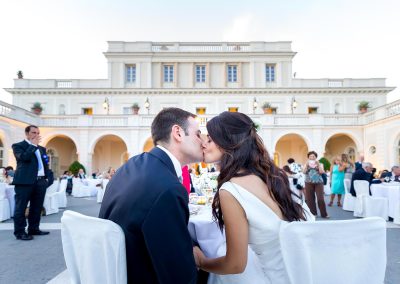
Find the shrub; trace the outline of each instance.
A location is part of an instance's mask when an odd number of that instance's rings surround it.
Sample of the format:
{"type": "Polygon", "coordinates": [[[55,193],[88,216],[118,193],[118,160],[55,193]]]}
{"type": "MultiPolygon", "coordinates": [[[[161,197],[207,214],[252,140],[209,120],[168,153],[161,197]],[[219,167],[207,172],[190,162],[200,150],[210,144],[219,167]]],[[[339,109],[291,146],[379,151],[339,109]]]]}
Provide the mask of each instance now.
{"type": "Polygon", "coordinates": [[[80,163],[77,161],[75,161],[70,165],[69,170],[75,177],[78,173],[80,168],[81,169],[82,168],[86,174],[86,172],[85,167],[80,163]]]}
{"type": "Polygon", "coordinates": [[[331,164],[328,159],[327,159],[324,157],[323,157],[319,159],[319,162],[324,165],[324,169],[325,171],[329,171],[331,166],[331,164]]]}

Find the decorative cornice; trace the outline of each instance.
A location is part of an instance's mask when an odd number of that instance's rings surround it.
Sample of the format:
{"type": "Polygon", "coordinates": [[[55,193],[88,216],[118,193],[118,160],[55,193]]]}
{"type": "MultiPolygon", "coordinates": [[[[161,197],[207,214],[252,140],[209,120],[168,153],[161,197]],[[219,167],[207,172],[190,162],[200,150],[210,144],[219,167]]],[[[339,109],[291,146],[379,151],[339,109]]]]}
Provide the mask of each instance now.
{"type": "Polygon", "coordinates": [[[227,88],[213,89],[184,89],[180,88],[168,89],[131,89],[123,88],[119,89],[111,88],[98,89],[100,88],[86,89],[27,89],[5,88],[6,91],[14,95],[55,95],[59,94],[64,95],[117,95],[186,95],[190,94],[209,95],[213,95],[217,94],[224,95],[278,95],[282,94],[297,95],[344,94],[386,94],[396,88],[393,87],[356,87],[352,88],[251,88],[231,89],[227,88]]]}

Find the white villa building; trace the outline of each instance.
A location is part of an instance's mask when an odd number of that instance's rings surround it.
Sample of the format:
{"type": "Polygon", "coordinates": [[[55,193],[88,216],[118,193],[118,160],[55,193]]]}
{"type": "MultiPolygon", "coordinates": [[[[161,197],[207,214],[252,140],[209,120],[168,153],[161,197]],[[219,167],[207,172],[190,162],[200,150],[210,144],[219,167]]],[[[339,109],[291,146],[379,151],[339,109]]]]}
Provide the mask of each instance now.
{"type": "Polygon", "coordinates": [[[5,89],[13,95],[13,105],[0,102],[0,164],[16,166],[11,145],[24,139],[24,129],[29,123],[40,126],[43,146],[47,147],[51,162],[51,168],[59,175],[75,160],[79,160],[86,168],[89,173],[98,169],[102,172],[110,166],[117,168],[132,156],[152,148],[150,125],[155,115],[165,107],[179,107],[199,115],[202,131],[206,132],[205,125],[206,121],[222,111],[238,111],[246,113],[262,126],[259,131],[269,152],[280,166],[284,165],[290,156],[300,163],[306,162],[306,152],[313,150],[329,159],[338,154],[347,153],[354,161],[362,153],[379,171],[400,163],[400,100],[387,104],[387,94],[395,88],[385,86],[385,79],[379,78],[357,79],[299,79],[292,76],[292,60],[296,53],[291,50],[291,42],[156,42],[129,42],[113,41],[108,43],[108,50],[104,53],[108,64],[108,78],[95,80],[70,79],[15,79],[14,88],[5,89]],[[368,101],[371,107],[366,113],[360,113],[358,107],[360,101],[368,101]],[[30,111],[35,102],[39,102],[44,109],[39,116],[30,111]],[[270,104],[272,113],[264,114],[262,106],[265,102],[270,104]],[[136,102],[140,107],[139,114],[133,114],[131,107],[136,102]]]}

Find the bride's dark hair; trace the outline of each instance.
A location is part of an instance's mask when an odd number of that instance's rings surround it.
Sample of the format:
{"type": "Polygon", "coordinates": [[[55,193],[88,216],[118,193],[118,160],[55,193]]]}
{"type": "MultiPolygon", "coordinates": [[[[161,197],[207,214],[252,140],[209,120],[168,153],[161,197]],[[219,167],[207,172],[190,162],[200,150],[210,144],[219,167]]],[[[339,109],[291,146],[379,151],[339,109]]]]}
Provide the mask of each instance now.
{"type": "MultiPolygon", "coordinates": [[[[288,178],[284,171],[275,165],[269,156],[261,138],[257,133],[254,122],[245,114],[237,112],[224,112],[219,115],[211,119],[207,124],[208,134],[211,138],[222,150],[222,155],[220,163],[220,174],[218,177],[218,189],[221,189],[222,184],[230,180],[234,177],[239,177],[253,174],[259,177],[265,182],[273,200],[276,201],[286,221],[294,221],[305,220],[304,210],[300,204],[293,200],[292,195],[301,200],[299,196],[292,192],[290,188],[288,178]]],[[[214,196],[214,200],[212,205],[214,218],[218,221],[219,226],[222,230],[224,224],[218,191],[214,196]]]]}

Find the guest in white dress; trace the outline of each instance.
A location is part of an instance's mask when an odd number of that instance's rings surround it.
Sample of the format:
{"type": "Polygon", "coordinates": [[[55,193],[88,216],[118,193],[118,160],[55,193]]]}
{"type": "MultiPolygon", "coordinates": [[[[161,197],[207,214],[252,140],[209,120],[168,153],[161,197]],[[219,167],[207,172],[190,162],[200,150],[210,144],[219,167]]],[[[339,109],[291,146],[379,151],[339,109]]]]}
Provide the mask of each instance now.
{"type": "Polygon", "coordinates": [[[225,229],[226,239],[226,255],[218,258],[207,258],[198,247],[193,248],[197,266],[201,269],[217,275],[211,278],[211,283],[265,283],[284,284],[289,283],[281,252],[279,238],[280,226],[285,222],[306,220],[306,214],[300,202],[300,197],[291,191],[286,174],[274,164],[261,139],[256,130],[255,125],[249,117],[241,113],[224,112],[207,123],[208,139],[204,144],[204,157],[206,162],[213,162],[219,165],[218,189],[213,202],[213,214],[218,223],[221,230],[225,229]],[[248,258],[248,247],[255,252],[256,258],[248,258]],[[251,268],[251,272],[245,275],[241,274],[247,267],[251,268]]]}

